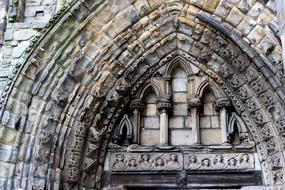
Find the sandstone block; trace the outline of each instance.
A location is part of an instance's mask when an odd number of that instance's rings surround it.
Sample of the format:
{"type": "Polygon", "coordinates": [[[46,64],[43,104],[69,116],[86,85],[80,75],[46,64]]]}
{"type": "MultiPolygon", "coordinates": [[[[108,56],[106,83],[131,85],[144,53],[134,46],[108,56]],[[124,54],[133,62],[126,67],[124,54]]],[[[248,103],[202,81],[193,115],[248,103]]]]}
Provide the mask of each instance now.
{"type": "Polygon", "coordinates": [[[230,13],[226,19],[226,21],[230,23],[234,26],[236,27],[241,21],[244,17],[244,15],[240,10],[235,7],[230,11],[230,13]]]}
{"type": "Polygon", "coordinates": [[[250,17],[249,16],[245,16],[241,22],[238,26],[237,28],[245,35],[247,35],[252,29],[256,24],[256,21],[250,17]]]}
{"type": "Polygon", "coordinates": [[[174,129],[170,131],[170,141],[171,145],[188,145],[193,144],[192,139],[193,139],[192,136],[192,132],[189,128],[188,130],[183,129],[179,130],[181,129],[174,129]]]}
{"type": "Polygon", "coordinates": [[[256,25],[254,29],[251,31],[247,37],[250,40],[254,43],[257,44],[262,40],[265,36],[266,35],[264,30],[261,26],[257,25],[256,25]]]}
{"type": "Polygon", "coordinates": [[[170,118],[169,121],[169,128],[184,128],[184,117],[180,117],[176,116],[174,118],[174,116],[170,118]]]}

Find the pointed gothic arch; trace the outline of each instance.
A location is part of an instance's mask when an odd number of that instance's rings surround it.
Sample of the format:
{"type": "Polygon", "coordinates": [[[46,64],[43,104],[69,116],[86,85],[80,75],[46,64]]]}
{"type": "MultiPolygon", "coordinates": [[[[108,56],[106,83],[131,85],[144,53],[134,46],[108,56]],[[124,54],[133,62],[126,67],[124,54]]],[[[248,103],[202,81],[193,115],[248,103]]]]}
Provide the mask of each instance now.
{"type": "MultiPolygon", "coordinates": [[[[161,14],[161,37],[153,38],[154,34],[148,31],[139,38],[133,36],[136,40],[130,40],[130,47],[124,42],[129,40],[130,29],[139,34],[145,26],[141,24],[141,19],[129,2],[124,2],[122,6],[112,5],[112,1],[108,1],[104,4],[89,1],[81,2],[73,1],[71,5],[57,15],[49,26],[42,31],[42,36],[33,42],[30,53],[26,55],[24,64],[16,66],[5,88],[1,101],[2,124],[7,130],[17,124],[17,132],[22,137],[30,135],[29,125],[35,133],[36,139],[27,147],[17,142],[20,147],[19,158],[12,166],[16,166],[20,171],[29,166],[29,162],[21,158],[25,155],[40,165],[48,166],[44,171],[50,170],[62,174],[58,179],[54,173],[51,178],[44,173],[39,177],[31,172],[28,177],[31,181],[26,188],[46,187],[51,188],[58,184],[62,187],[68,188],[99,188],[103,185],[101,179],[107,142],[110,136],[110,132],[121,111],[126,104],[130,95],[134,95],[147,78],[160,67],[176,56],[182,56],[189,62],[195,65],[214,80],[225,92],[248,125],[254,139],[257,144],[257,150],[262,161],[263,185],[272,186],[283,184],[284,148],[284,95],[284,84],[279,72],[270,66],[270,61],[264,56],[252,48],[238,35],[212,17],[201,8],[195,7],[197,13],[193,14],[195,21],[211,34],[212,41],[202,43],[190,34],[180,29],[175,19],[165,19],[169,13],[181,12],[183,6],[180,2],[171,9],[163,9],[167,15],[161,14]],[[200,51],[199,46],[211,49],[211,53],[223,60],[219,66],[207,64],[212,61],[213,56],[203,56],[203,64],[199,60],[200,51]],[[116,79],[124,78],[132,86],[131,90],[126,89],[127,95],[122,95],[116,91],[116,79]],[[280,115],[272,119],[266,108],[273,105],[280,110],[280,115]],[[259,128],[267,124],[270,126],[271,135],[264,140],[259,128]],[[87,65],[91,67],[83,67],[83,71],[79,69],[68,72],[72,64],[87,65]],[[44,155],[52,160],[50,166],[47,161],[40,159],[44,155]],[[46,145],[54,139],[56,143],[52,147],[46,145]],[[115,26],[109,23],[110,17],[114,18],[115,26]],[[45,134],[43,129],[47,130],[56,136],[45,134]],[[103,17],[103,10],[112,16],[103,17]],[[177,38],[177,34],[187,36],[187,38],[177,38]],[[197,44],[193,48],[184,44],[197,44]],[[28,155],[29,151],[35,153],[34,157],[28,155]],[[272,158],[281,162],[271,163],[272,158]],[[77,157],[79,153],[84,153],[84,157],[77,157]],[[106,30],[114,26],[117,30],[106,30]],[[103,28],[101,32],[95,31],[99,28],[103,28]],[[31,96],[25,97],[26,93],[31,93],[31,96]],[[169,23],[168,29],[162,29],[169,23]],[[87,166],[92,169],[86,169],[82,165],[87,166]],[[112,7],[113,12],[106,9],[112,7]],[[212,31],[211,27],[220,32],[212,31]],[[123,17],[125,22],[119,22],[123,17]],[[41,181],[45,176],[47,181],[41,181]],[[250,104],[256,101],[257,105],[250,104]],[[60,80],[66,81],[60,84],[60,80]],[[72,129],[68,133],[66,129],[72,129]],[[99,15],[101,19],[95,18],[99,15]],[[44,153],[37,151],[41,149],[44,153]]],[[[186,16],[180,19],[182,27],[191,27],[192,20],[186,16]]],[[[150,11],[158,11],[159,3],[153,3],[150,11]]],[[[9,179],[18,178],[15,173],[9,179]]],[[[187,2],[184,6],[194,6],[187,2]]],[[[149,10],[141,14],[150,14],[149,10]]],[[[19,178],[24,178],[21,172],[19,178]]],[[[158,22],[156,19],[150,22],[158,22]]]]}

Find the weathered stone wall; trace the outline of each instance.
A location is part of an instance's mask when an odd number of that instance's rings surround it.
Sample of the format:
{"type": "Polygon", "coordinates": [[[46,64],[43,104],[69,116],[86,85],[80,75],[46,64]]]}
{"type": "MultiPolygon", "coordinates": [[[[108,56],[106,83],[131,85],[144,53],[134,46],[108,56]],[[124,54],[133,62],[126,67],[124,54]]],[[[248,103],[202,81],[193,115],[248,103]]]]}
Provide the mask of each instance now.
{"type": "Polygon", "coordinates": [[[283,0],[277,0],[276,3],[276,8],[279,19],[279,30],[280,36],[282,43],[283,47],[282,51],[283,57],[283,70],[285,73],[285,47],[284,49],[285,45],[285,1],[283,0]]]}
{"type": "Polygon", "coordinates": [[[55,12],[57,8],[60,8],[61,6],[57,7],[57,0],[36,0],[18,1],[23,3],[23,5],[13,4],[13,2],[19,2],[17,1],[10,1],[10,5],[8,0],[5,0],[0,2],[0,15],[1,19],[0,24],[0,43],[1,45],[3,41],[3,47],[0,46],[0,89],[2,89],[5,84],[5,81],[11,72],[13,67],[18,63],[23,61],[22,56],[27,49],[31,41],[38,33],[49,21],[55,12]],[[7,7],[7,9],[9,5],[9,10],[5,10],[5,2],[7,7]],[[7,26],[4,22],[6,18],[8,21],[7,26]],[[4,34],[2,31],[5,31],[5,36],[4,34]]]}
{"type": "MultiPolygon", "coordinates": [[[[103,155],[104,151],[96,148],[104,146],[100,129],[93,127],[87,128],[95,115],[94,125],[102,127],[111,120],[118,102],[122,97],[116,94],[115,83],[125,76],[131,78],[130,82],[133,86],[136,79],[147,74],[143,67],[148,60],[165,62],[164,56],[172,56],[178,48],[196,55],[197,59],[204,60],[205,64],[197,63],[205,72],[221,83],[225,81],[225,89],[243,112],[243,116],[249,124],[259,144],[260,157],[269,176],[266,183],[275,185],[283,182],[282,171],[283,151],[284,113],[285,90],[278,70],[281,65],[281,48],[277,33],[278,26],[273,1],[241,1],[237,0],[223,1],[179,1],[178,5],[169,3],[162,6],[163,0],[118,1],[117,5],[110,1],[103,5],[101,1],[87,1],[75,3],[59,15],[42,33],[38,44],[34,46],[28,58],[24,58],[24,48],[16,48],[20,46],[25,47],[34,36],[24,39],[23,30],[38,34],[40,27],[33,28],[33,18],[27,18],[23,25],[17,22],[8,24],[5,36],[4,61],[1,71],[6,72],[5,79],[15,63],[24,63],[25,69],[16,68],[9,82],[8,90],[3,95],[7,104],[1,103],[3,114],[1,118],[1,168],[0,173],[1,181],[9,190],[13,181],[16,188],[33,188],[57,187],[65,177],[66,183],[77,183],[80,172],[88,183],[83,184],[91,187],[99,181],[93,172],[95,166],[99,175],[98,159],[91,156],[103,155]],[[84,151],[82,145],[89,133],[85,160],[80,160],[79,154],[84,151]],[[241,73],[232,76],[232,65],[239,68],[241,73]],[[85,163],[86,171],[80,171],[79,163],[85,163]],[[266,153],[276,157],[276,164],[266,153]],[[183,16],[178,19],[174,19],[177,12],[183,16]],[[141,70],[140,74],[131,74],[136,69],[141,70]],[[206,51],[212,54],[199,57],[206,51]],[[154,50],[164,53],[155,55],[154,50]],[[54,166],[51,170],[50,162],[54,162],[54,166]],[[137,64],[136,59],[145,61],[137,64]],[[12,90],[8,91],[12,84],[15,84],[12,90]],[[16,84],[12,79],[17,76],[16,84]],[[62,176],[64,168],[67,174],[62,176]],[[27,27],[23,27],[26,23],[30,23],[27,27]],[[218,77],[224,75],[224,80],[218,77]],[[169,16],[174,13],[174,18],[169,16]],[[182,35],[181,31],[187,33],[182,35]],[[216,43],[217,48],[213,48],[216,43]]],[[[39,18],[46,17],[40,13],[39,18]]]]}

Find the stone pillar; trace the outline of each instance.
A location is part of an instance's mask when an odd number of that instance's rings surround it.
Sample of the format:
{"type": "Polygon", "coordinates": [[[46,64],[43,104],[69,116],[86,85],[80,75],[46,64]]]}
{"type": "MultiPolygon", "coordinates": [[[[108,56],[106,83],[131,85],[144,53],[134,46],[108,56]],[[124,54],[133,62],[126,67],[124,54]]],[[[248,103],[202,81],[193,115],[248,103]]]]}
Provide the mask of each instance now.
{"type": "Polygon", "coordinates": [[[191,115],[191,124],[192,130],[193,144],[200,144],[200,138],[199,121],[199,109],[201,106],[201,102],[199,98],[195,97],[188,99],[188,110],[190,111],[191,115]]]}
{"type": "Polygon", "coordinates": [[[168,145],[168,115],[172,108],[171,100],[163,99],[158,102],[158,109],[160,113],[160,145],[168,145]]]}
{"type": "Polygon", "coordinates": [[[144,105],[140,99],[136,99],[131,102],[130,107],[133,111],[133,130],[134,134],[133,143],[135,144],[139,144],[140,142],[140,128],[141,116],[142,112],[144,109],[144,105]]]}
{"type": "Polygon", "coordinates": [[[231,104],[228,98],[221,98],[216,101],[216,105],[215,106],[217,111],[220,111],[220,124],[222,135],[222,142],[223,144],[227,144],[229,143],[228,138],[228,132],[227,128],[228,118],[227,108],[230,107],[231,104]]]}

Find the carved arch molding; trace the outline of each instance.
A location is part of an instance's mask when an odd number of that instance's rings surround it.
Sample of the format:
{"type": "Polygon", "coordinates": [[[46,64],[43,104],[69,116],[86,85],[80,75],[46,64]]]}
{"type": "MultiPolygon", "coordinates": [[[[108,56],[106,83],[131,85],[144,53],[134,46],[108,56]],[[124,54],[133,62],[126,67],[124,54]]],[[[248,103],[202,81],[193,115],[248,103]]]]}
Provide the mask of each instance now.
{"type": "MultiPolygon", "coordinates": [[[[90,1],[80,2],[74,1],[59,13],[42,32],[42,36],[33,42],[30,52],[26,55],[24,64],[17,64],[11,75],[1,100],[1,119],[3,127],[14,128],[19,137],[16,146],[17,157],[11,165],[15,168],[13,174],[6,179],[11,188],[44,189],[76,189],[80,188],[95,189],[103,188],[102,176],[107,146],[113,129],[130,101],[150,77],[162,67],[175,60],[183,61],[185,65],[192,65],[210,78],[223,91],[234,107],[240,117],[245,123],[254,141],[262,175],[262,185],[270,187],[282,187],[284,182],[285,110],[284,102],[285,96],[284,79],[281,73],[272,67],[271,63],[258,47],[250,44],[230,27],[227,22],[221,23],[221,18],[212,15],[213,10],[185,1],[105,1],[90,1]]],[[[179,183],[184,184],[183,179],[179,183]]]]}

